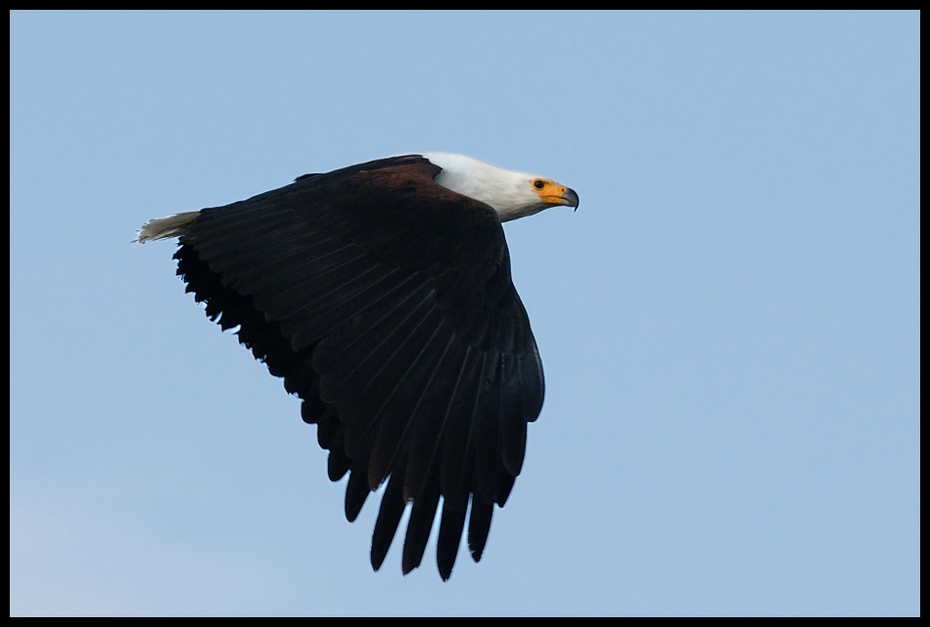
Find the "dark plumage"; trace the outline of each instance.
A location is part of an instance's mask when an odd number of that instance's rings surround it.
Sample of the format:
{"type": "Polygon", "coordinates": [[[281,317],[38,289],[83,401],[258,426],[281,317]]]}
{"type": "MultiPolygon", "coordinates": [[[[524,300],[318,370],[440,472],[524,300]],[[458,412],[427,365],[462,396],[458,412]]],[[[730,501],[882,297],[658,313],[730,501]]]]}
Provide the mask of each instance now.
{"type": "MultiPolygon", "coordinates": [[[[435,180],[443,169],[422,155],[382,159],[328,173],[303,176],[290,185],[241,202],[152,222],[143,229],[140,241],[179,235],[178,274],[210,317],[224,329],[238,328],[238,338],[302,402],[302,420],[317,425],[319,445],[329,451],[328,475],[335,482],[347,474],[345,517],[353,522],[369,494],[387,480],[372,540],[371,559],[375,571],[381,566],[408,502],[413,502],[401,560],[405,574],[420,565],[439,502],[443,502],[436,557],[443,580],[451,575],[469,506],[468,545],[475,562],[480,559],[487,540],[494,504],[504,506],[524,460],[527,423],[536,420],[542,407],[544,388],[542,366],[527,315],[511,281],[510,262],[498,208],[439,185],[435,180]]],[[[567,189],[565,202],[547,204],[577,204],[577,195],[567,189]]]]}

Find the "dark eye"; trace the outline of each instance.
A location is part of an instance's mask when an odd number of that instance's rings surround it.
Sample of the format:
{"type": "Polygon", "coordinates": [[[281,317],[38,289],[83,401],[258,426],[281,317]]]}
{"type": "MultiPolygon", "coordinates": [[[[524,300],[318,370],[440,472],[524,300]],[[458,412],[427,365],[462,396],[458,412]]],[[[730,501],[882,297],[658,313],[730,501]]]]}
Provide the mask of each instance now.
{"type": "Polygon", "coordinates": [[[542,180],[536,180],[534,183],[535,188],[539,189],[543,188],[545,184],[542,180]]]}

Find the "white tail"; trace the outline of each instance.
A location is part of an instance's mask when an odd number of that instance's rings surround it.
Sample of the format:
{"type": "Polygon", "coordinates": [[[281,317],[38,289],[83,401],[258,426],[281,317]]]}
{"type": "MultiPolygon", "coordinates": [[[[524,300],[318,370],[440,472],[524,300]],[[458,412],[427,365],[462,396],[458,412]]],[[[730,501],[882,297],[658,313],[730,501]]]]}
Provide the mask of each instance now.
{"type": "Polygon", "coordinates": [[[144,243],[151,241],[174,237],[178,237],[185,234],[190,223],[199,215],[199,211],[187,212],[163,218],[151,220],[140,229],[137,239],[133,242],[144,243]]]}

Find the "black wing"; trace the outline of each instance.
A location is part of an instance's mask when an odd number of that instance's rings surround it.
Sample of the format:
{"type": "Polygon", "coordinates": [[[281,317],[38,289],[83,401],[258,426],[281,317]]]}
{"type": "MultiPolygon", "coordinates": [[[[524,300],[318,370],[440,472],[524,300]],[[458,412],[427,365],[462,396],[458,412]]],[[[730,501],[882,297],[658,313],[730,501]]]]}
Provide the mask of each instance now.
{"type": "Polygon", "coordinates": [[[443,502],[437,556],[441,578],[450,577],[471,499],[468,540],[473,559],[478,561],[486,544],[494,503],[504,506],[524,458],[527,423],[537,418],[544,400],[543,370],[526,312],[511,280],[509,253],[498,217],[491,207],[443,188],[432,180],[440,170],[418,155],[383,160],[325,174],[304,176],[289,186],[232,205],[202,211],[180,240],[178,272],[210,317],[226,329],[238,327],[239,340],[302,400],[302,419],[317,424],[319,445],[329,450],[328,475],[335,482],[349,472],[345,504],[347,518],[354,521],[369,493],[388,480],[373,534],[371,560],[376,571],[382,564],[407,502],[413,503],[403,550],[404,574],[419,566],[441,496],[443,502]]]}

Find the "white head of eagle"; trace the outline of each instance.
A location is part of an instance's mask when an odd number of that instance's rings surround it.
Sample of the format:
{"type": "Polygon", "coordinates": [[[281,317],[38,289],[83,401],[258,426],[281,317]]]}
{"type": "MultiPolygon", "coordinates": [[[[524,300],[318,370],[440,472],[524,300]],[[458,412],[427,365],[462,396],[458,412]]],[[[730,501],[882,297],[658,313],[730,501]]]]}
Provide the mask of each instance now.
{"type": "Polygon", "coordinates": [[[489,205],[496,210],[502,222],[532,215],[550,207],[561,205],[577,207],[578,197],[574,190],[541,176],[506,170],[482,161],[467,156],[450,153],[425,153],[423,157],[443,169],[434,179],[442,186],[489,205]]]}
{"type": "Polygon", "coordinates": [[[469,551],[477,563],[487,542],[494,505],[504,506],[523,464],[528,423],[536,420],[542,408],[544,388],[542,365],[526,311],[511,281],[509,252],[500,223],[556,206],[579,206],[576,192],[545,177],[505,170],[469,157],[447,153],[424,153],[389,157],[321,174],[303,175],[290,185],[230,205],[183,213],[147,222],[138,234],[139,243],[178,236],[178,275],[222,329],[237,329],[238,339],[300,398],[303,421],[317,425],[318,443],[329,452],[327,471],[332,482],[347,476],[344,515],[352,522],[369,494],[387,481],[372,539],[371,564],[380,569],[408,504],[412,504],[403,547],[402,568],[405,574],[420,565],[436,512],[443,503],[437,543],[437,564],[442,579],[450,577],[467,519],[469,551]]]}

